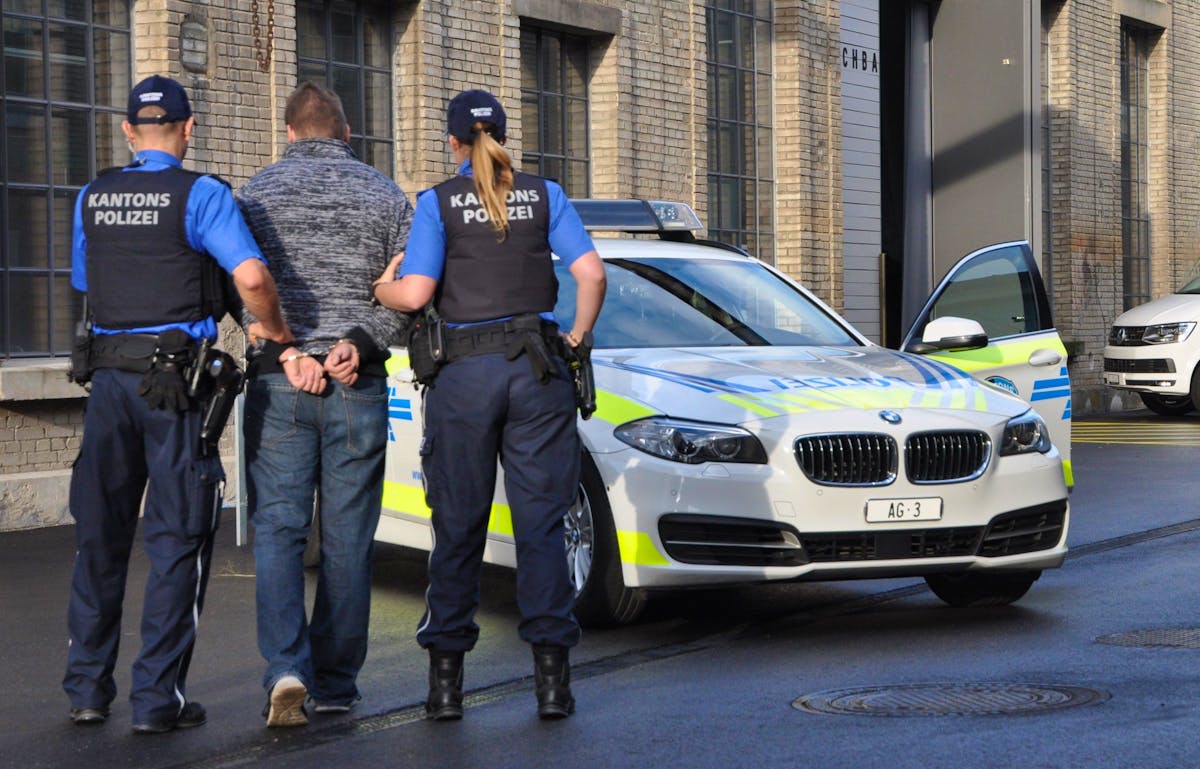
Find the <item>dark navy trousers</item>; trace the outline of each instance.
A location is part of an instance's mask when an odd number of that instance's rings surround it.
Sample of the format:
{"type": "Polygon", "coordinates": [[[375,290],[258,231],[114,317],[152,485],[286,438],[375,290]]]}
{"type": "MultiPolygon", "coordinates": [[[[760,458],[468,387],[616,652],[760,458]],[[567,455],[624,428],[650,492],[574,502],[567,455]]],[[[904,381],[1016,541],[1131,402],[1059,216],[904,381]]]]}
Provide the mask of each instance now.
{"type": "Polygon", "coordinates": [[[142,647],[133,665],[130,697],[134,723],[172,720],[186,703],[185,684],[207,582],[214,536],[218,523],[223,472],[218,456],[203,456],[197,410],[184,413],[151,409],[137,393],[141,374],[101,368],[94,373],[80,452],[73,469],[69,505],[76,524],[77,553],[68,608],[70,643],[64,686],[73,707],[107,708],[116,695],[113,672],[117,658],[127,571],[144,492],[143,539],[150,566],[144,597],[141,628],[142,647]]]}
{"type": "Polygon", "coordinates": [[[574,594],[566,562],[563,518],[578,492],[581,456],[575,414],[574,388],[562,360],[556,357],[557,373],[546,385],[536,381],[526,355],[509,362],[501,352],[464,357],[444,366],[424,395],[425,428],[421,449],[427,501],[432,509],[434,541],[430,556],[427,607],[416,637],[422,647],[440,651],[467,651],[474,647],[480,631],[474,619],[479,600],[481,567],[497,474],[497,457],[502,465],[518,560],[517,583],[521,638],[530,643],[573,647],[581,635],[572,613],[574,594]]]}

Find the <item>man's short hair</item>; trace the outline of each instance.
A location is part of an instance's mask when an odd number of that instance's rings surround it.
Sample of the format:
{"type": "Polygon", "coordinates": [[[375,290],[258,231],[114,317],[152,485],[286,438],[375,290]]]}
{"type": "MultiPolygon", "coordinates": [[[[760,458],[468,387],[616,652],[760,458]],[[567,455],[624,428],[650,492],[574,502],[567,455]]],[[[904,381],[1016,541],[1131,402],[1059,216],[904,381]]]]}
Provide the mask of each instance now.
{"type": "Polygon", "coordinates": [[[340,98],[331,90],[306,80],[288,98],[285,110],[285,122],[299,138],[344,138],[346,119],[340,98]]]}

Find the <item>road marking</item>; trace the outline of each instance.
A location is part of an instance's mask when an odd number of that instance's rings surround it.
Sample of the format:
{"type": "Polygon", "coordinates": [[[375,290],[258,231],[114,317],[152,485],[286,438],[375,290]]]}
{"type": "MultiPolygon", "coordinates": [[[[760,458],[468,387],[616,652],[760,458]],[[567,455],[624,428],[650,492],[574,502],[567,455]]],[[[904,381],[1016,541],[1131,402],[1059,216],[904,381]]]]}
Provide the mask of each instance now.
{"type": "Polygon", "coordinates": [[[1075,421],[1072,425],[1072,443],[1186,446],[1200,446],[1200,423],[1156,422],[1140,422],[1124,421],[1116,422],[1094,421],[1075,421]]]}

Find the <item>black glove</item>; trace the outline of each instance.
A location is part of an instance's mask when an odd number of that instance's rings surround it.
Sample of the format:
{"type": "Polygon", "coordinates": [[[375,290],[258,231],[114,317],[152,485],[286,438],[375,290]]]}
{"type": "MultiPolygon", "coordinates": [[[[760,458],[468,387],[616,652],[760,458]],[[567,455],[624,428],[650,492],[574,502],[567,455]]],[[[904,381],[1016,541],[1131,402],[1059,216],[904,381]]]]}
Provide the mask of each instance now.
{"type": "Polygon", "coordinates": [[[195,346],[190,336],[181,330],[173,329],[159,334],[157,347],[151,365],[139,384],[138,393],[151,408],[182,412],[188,410],[190,403],[188,395],[187,369],[191,362],[195,346]]]}

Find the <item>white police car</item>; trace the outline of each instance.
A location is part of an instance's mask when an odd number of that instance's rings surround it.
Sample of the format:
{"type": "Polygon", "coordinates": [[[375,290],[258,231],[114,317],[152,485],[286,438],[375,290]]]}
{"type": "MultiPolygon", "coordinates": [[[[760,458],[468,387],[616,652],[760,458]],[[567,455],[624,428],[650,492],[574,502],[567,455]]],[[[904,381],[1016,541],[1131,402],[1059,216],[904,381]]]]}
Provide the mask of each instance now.
{"type": "MultiPolygon", "coordinates": [[[[924,308],[902,354],[870,343],[817,298],[768,265],[721,245],[693,240],[699,221],[686,205],[642,201],[575,201],[589,229],[659,232],[665,239],[596,238],[608,275],[608,296],[595,332],[596,414],[579,425],[585,455],[578,501],[566,516],[569,563],[578,592],[576,613],[584,623],[632,622],[652,590],[746,582],[922,576],[937,595],[952,605],[1001,605],[1021,598],[1044,569],[1059,566],[1064,558],[1068,523],[1070,396],[1063,345],[1052,327],[1040,278],[1027,244],[1010,242],[965,257],[924,308]]],[[[404,350],[395,350],[391,363],[390,439],[379,540],[425,549],[432,543],[419,462],[420,404],[404,350]]],[[[485,557],[491,563],[515,566],[512,525],[501,482],[496,490],[485,557]]],[[[563,268],[557,316],[567,328],[573,318],[574,282],[563,268]]]]}

